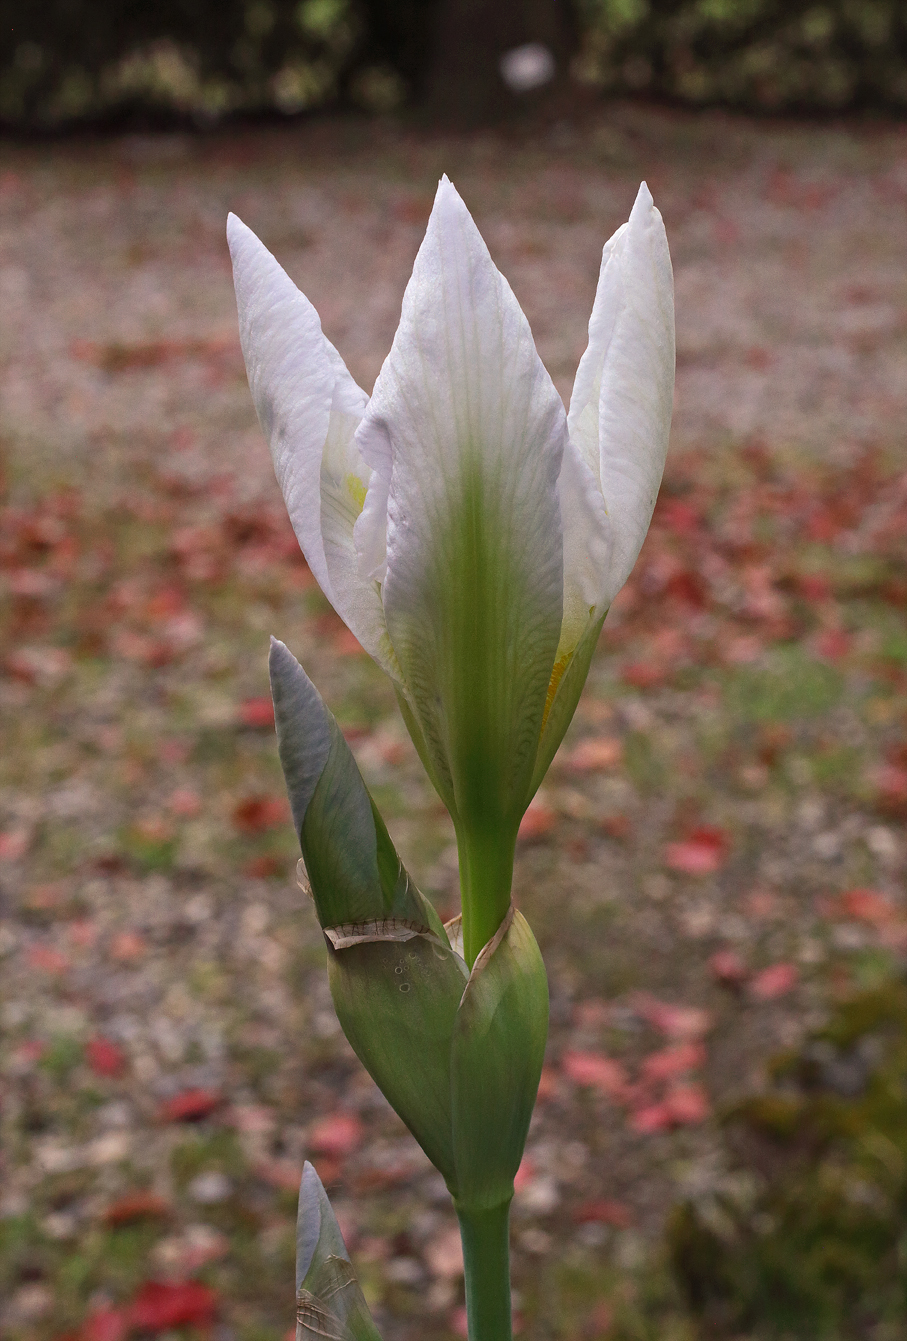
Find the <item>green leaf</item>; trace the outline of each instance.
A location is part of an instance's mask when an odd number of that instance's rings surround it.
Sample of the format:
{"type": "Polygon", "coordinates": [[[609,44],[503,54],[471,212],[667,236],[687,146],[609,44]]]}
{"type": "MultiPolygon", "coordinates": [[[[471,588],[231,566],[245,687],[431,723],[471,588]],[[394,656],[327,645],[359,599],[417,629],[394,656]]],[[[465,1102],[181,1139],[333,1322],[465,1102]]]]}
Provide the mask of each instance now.
{"type": "Polygon", "coordinates": [[[548,988],[543,960],[527,921],[514,909],[477,959],[457,1013],[451,1048],[451,1093],[457,1205],[472,1210],[489,1209],[510,1201],[513,1194],[513,1180],[521,1160],[543,1064],[548,1024],[548,988]]]}
{"type": "Polygon", "coordinates": [[[453,1191],[456,1185],[451,1117],[450,1050],[456,1015],[467,981],[465,962],[449,948],[446,935],[419,934],[399,922],[343,930],[347,936],[330,935],[329,978],[335,1009],[348,1041],[374,1080],[453,1191]]]}
{"type": "Polygon", "coordinates": [[[297,1227],[297,1257],[296,1280],[297,1341],[381,1341],[371,1316],[348,1256],[342,1235],[322,1184],[313,1166],[306,1162],[301,1183],[297,1227]]]}

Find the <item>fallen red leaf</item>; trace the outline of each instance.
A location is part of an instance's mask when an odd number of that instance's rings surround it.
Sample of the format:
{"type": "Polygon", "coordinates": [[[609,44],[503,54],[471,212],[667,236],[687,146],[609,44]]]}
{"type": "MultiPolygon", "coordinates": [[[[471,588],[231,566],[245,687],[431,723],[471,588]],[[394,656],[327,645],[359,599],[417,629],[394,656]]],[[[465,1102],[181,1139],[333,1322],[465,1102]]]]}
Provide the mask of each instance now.
{"type": "Polygon", "coordinates": [[[138,1190],[124,1195],[109,1205],[104,1212],[103,1219],[106,1224],[114,1227],[131,1224],[148,1219],[155,1219],[165,1217],[169,1214],[170,1208],[166,1200],[159,1195],[149,1190],[138,1190]]]}
{"type": "Polygon", "coordinates": [[[828,577],[819,573],[806,573],[799,576],[797,580],[797,586],[804,599],[816,605],[830,600],[833,594],[833,587],[828,577]]]}
{"type": "Polygon", "coordinates": [[[450,1331],[456,1336],[464,1339],[468,1338],[469,1333],[467,1311],[465,1305],[460,1305],[451,1310],[448,1320],[448,1326],[450,1331]]]}
{"type": "Polygon", "coordinates": [[[308,1133],[308,1146],[315,1153],[330,1157],[341,1158],[351,1153],[361,1142],[365,1132],[362,1124],[355,1115],[347,1113],[337,1113],[324,1118],[315,1123],[308,1133]]]}
{"type": "Polygon", "coordinates": [[[750,993],[759,1000],[772,1000],[787,994],[797,985],[799,974],[797,967],[789,963],[778,963],[764,969],[753,978],[750,985],[750,993]]]}
{"type": "Polygon", "coordinates": [[[514,1179],[514,1187],[517,1192],[529,1186],[533,1181],[536,1175],[536,1168],[531,1156],[524,1154],[514,1179]]]}
{"type": "Polygon", "coordinates": [[[213,1323],[217,1306],[217,1296],[211,1288],[199,1281],[171,1282],[148,1281],[141,1287],[129,1306],[129,1318],[134,1328],[155,1333],[185,1326],[207,1327],[213,1323]]]}
{"type": "Polygon", "coordinates": [[[198,1088],[184,1091],[172,1097],[161,1104],[159,1111],[159,1120],[167,1122],[190,1122],[199,1121],[207,1117],[219,1107],[222,1102],[222,1097],[219,1093],[205,1089],[198,1088]]]}
{"type": "Polygon", "coordinates": [[[690,535],[698,529],[701,520],[698,512],[690,503],[679,499],[664,497],[659,500],[653,520],[654,527],[661,526],[677,535],[690,535]]]}
{"type": "Polygon", "coordinates": [[[243,864],[242,869],[243,874],[253,879],[269,879],[284,874],[286,869],[286,864],[284,860],[272,854],[264,854],[253,857],[243,864]]]}
{"type": "Polygon", "coordinates": [[[897,763],[885,763],[869,770],[868,781],[877,791],[880,808],[900,815],[907,806],[907,768],[897,763]]]}
{"type": "Polygon", "coordinates": [[[702,876],[714,873],[724,865],[730,845],[729,838],[725,831],[713,826],[702,826],[692,832],[685,840],[667,844],[665,851],[665,863],[668,868],[689,875],[702,876]]]}
{"type": "Polygon", "coordinates": [[[715,952],[709,959],[709,968],[716,981],[727,987],[735,987],[743,983],[748,975],[748,969],[744,962],[737,952],[731,949],[723,949],[715,952]]]}
{"type": "Polygon", "coordinates": [[[68,967],[69,962],[63,953],[49,946],[40,944],[33,944],[27,951],[26,960],[29,967],[49,974],[58,974],[64,972],[68,967]]]}
{"type": "Polygon", "coordinates": [[[198,816],[202,810],[202,801],[196,792],[188,788],[177,788],[171,795],[167,804],[169,809],[172,813],[181,817],[190,818],[198,816]]]}
{"type": "Polygon", "coordinates": [[[530,804],[524,815],[519,827],[519,838],[524,841],[530,841],[538,839],[550,833],[557,823],[557,815],[554,810],[536,797],[530,804]]]}
{"type": "Polygon", "coordinates": [[[143,613],[146,620],[151,623],[156,623],[167,620],[185,609],[187,604],[186,593],[181,587],[171,584],[160,588],[146,601],[143,613]]]}
{"type": "Polygon", "coordinates": [[[337,632],[332,640],[333,649],[338,656],[351,656],[364,654],[364,650],[352,631],[344,627],[337,632]]]}
{"type": "Polygon", "coordinates": [[[623,758],[623,744],[620,739],[608,737],[592,737],[581,741],[569,752],[564,761],[566,767],[575,772],[587,772],[608,770],[620,764],[623,758]]]}
{"type": "Polygon", "coordinates": [[[705,1047],[698,1042],[685,1042],[649,1055],[642,1061],[641,1074],[647,1081],[654,1082],[665,1080],[695,1069],[704,1063],[706,1056],[705,1047]]]}
{"type": "Polygon", "coordinates": [[[254,795],[243,799],[234,808],[232,815],[233,824],[241,832],[248,834],[256,834],[285,823],[289,820],[289,808],[285,797],[276,796],[254,795]]]}
{"type": "Polygon", "coordinates": [[[630,1119],[630,1124],[633,1130],[641,1134],[649,1134],[670,1129],[674,1124],[669,1106],[664,1100],[655,1104],[645,1106],[634,1111],[630,1119]]]}
{"type": "Polygon", "coordinates": [[[633,996],[632,1004],[637,1013],[654,1028],[668,1037],[679,1039],[694,1039],[702,1037],[711,1027],[712,1022],[709,1013],[701,1008],[678,1005],[662,1001],[647,993],[638,993],[633,996]]]}
{"type": "Polygon", "coordinates": [[[837,902],[836,911],[848,918],[876,925],[884,925],[898,918],[901,912],[891,899],[875,890],[863,888],[856,888],[842,894],[837,902]]]}
{"type": "Polygon", "coordinates": [[[125,930],[114,935],[110,943],[109,952],[111,958],[121,963],[133,963],[142,958],[147,951],[147,943],[139,933],[131,930],[125,930]]]}
{"type": "Polygon", "coordinates": [[[126,660],[157,669],[164,667],[174,661],[175,649],[167,639],[152,637],[127,629],[121,629],[115,635],[113,641],[113,649],[116,655],[126,660]]]}
{"type": "Polygon", "coordinates": [[[667,681],[669,672],[666,667],[650,662],[637,661],[624,665],[621,670],[621,679],[630,686],[642,690],[659,687],[667,681]]]}
{"type": "Polygon", "coordinates": [[[842,629],[827,629],[818,634],[815,640],[815,648],[818,655],[827,660],[838,661],[847,655],[853,646],[853,636],[842,629]]]}
{"type": "Polygon", "coordinates": [[[13,1052],[12,1059],[17,1066],[29,1069],[44,1055],[47,1045],[43,1040],[29,1039],[22,1042],[13,1052]]]}
{"type": "Polygon", "coordinates": [[[601,1053],[572,1050],[565,1053],[562,1058],[562,1069],[567,1078],[577,1085],[596,1089],[608,1098],[619,1101],[626,1097],[628,1086],[628,1078],[625,1070],[621,1063],[601,1053]]]}
{"type": "Polygon", "coordinates": [[[600,829],[609,837],[616,840],[623,840],[630,836],[632,829],[632,822],[627,814],[614,814],[603,818],[600,822],[600,829]]]}
{"type": "Polygon", "coordinates": [[[705,1091],[700,1085],[690,1084],[677,1087],[670,1091],[666,1099],[674,1122],[678,1124],[695,1124],[707,1118],[711,1110],[709,1101],[705,1091]]]}
{"type": "Polygon", "coordinates": [[[113,342],[99,343],[83,339],[74,340],[70,348],[71,357],[89,363],[110,374],[153,369],[174,361],[215,359],[220,360],[232,353],[235,342],[232,336],[218,336],[205,339],[171,339],[149,340],[132,343],[113,342]]]}
{"type": "Polygon", "coordinates": [[[0,832],[0,860],[19,861],[28,851],[31,841],[31,832],[21,828],[0,832]]]}
{"type": "Polygon", "coordinates": [[[671,1090],[663,1101],[636,1110],[631,1117],[631,1126],[637,1132],[649,1134],[682,1125],[695,1124],[705,1119],[711,1110],[708,1099],[702,1087],[697,1085],[684,1085],[671,1090]]]}
{"type": "Polygon", "coordinates": [[[627,1228],[632,1222],[632,1213],[626,1205],[614,1200],[603,1199],[583,1202],[574,1209],[572,1218],[577,1224],[597,1223],[608,1224],[618,1228],[627,1228]]]}
{"type": "Polygon", "coordinates": [[[86,1317],[76,1335],[79,1341],[123,1341],[130,1329],[131,1319],[127,1310],[103,1307],[95,1310],[86,1317]]]}
{"type": "Polygon", "coordinates": [[[89,1039],[85,1046],[86,1061],[94,1074],[103,1077],[116,1077],[122,1074],[126,1066],[126,1057],[118,1045],[106,1037],[98,1035],[89,1039]]]}
{"type": "Polygon", "coordinates": [[[66,649],[53,647],[26,647],[18,648],[10,653],[3,661],[3,668],[14,678],[28,684],[46,686],[52,686],[65,677],[71,667],[71,657],[66,649]]]}
{"type": "Polygon", "coordinates": [[[237,712],[238,720],[243,726],[260,729],[269,729],[274,727],[275,719],[273,703],[270,697],[261,696],[247,699],[238,706],[237,712]]]}

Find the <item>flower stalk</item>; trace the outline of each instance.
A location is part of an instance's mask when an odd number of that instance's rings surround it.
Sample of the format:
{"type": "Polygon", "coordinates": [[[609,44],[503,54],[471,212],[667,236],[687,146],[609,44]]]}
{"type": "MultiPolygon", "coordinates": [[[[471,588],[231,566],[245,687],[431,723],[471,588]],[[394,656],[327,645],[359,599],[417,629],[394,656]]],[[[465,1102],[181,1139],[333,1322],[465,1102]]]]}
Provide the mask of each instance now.
{"type": "Polygon", "coordinates": [[[510,1201],[487,1210],[471,1211],[457,1207],[463,1250],[468,1332],[470,1341],[512,1341],[512,1320],[509,1251],[509,1219],[510,1201]]]}
{"type": "MultiPolygon", "coordinates": [[[[417,751],[453,820],[459,853],[462,915],[445,925],[404,868],[341,732],[311,681],[285,645],[272,639],[270,668],[279,750],[310,893],[324,933],[332,998],[343,1030],[360,1060],[445,1179],[461,1224],[470,1341],[511,1341],[508,1212],[541,1074],[548,1025],[548,988],[542,957],[528,924],[511,900],[518,825],[572,718],[608,608],[634,565],[651,517],[667,450],[674,371],[673,287],[665,229],[644,183],[627,222],[605,246],[586,348],[567,413],[537,354],[525,316],[451,183],[443,178],[403,302],[400,326],[370,398],[356,385],[306,299],[254,235],[232,215],[228,224],[243,347],[252,394],[293,524],[310,568],[330,602],[390,679],[417,751]]],[[[300,1192],[296,1338],[376,1341],[377,1335],[317,1173],[307,1165],[300,1192]]]]}
{"type": "Polygon", "coordinates": [[[463,955],[468,967],[472,968],[481,950],[493,937],[502,923],[510,905],[516,840],[516,831],[509,835],[486,825],[461,826],[457,832],[462,918],[463,955]]]}

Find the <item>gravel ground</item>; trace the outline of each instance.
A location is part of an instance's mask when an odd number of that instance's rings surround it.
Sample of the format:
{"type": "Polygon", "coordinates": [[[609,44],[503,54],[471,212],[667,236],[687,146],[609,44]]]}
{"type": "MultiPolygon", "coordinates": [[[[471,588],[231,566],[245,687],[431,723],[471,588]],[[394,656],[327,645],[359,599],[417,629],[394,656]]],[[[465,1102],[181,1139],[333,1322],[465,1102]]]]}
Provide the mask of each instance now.
{"type": "Polygon", "coordinates": [[[255,421],[240,359],[223,226],[229,208],[254,228],[311,298],[358,381],[370,388],[390,343],[439,172],[452,176],[528,315],[542,356],[566,398],[582,351],[602,242],[625,217],[644,175],[666,219],[677,280],[678,381],[669,477],[641,563],[610,616],[575,724],[523,828],[515,889],[543,947],[552,982],[551,1051],[514,1209],[517,1306],[526,1335],[638,1337],[659,1316],[662,1337],[694,1337],[676,1299],[648,1297],[669,1207],[730,1178],[718,1118],[736,1097],[764,1086],[766,1060],[816,1027],[841,994],[902,972],[905,947],[907,484],[903,448],[907,393],[907,133],[903,128],[777,125],[616,107],[600,119],[515,135],[446,139],[353,122],[229,136],[4,146],[0,171],[0,446],[3,464],[0,812],[0,952],[2,961],[0,1320],[14,1341],[70,1336],[97,1341],[214,1322],[217,1340],[283,1338],[292,1323],[293,1208],[302,1158],[314,1158],[330,1190],[385,1335],[443,1337],[462,1328],[461,1260],[443,1185],[352,1057],[331,1012],[317,924],[292,878],[295,855],[267,706],[266,634],[285,637],[334,707],[412,873],[445,913],[456,911],[456,859],[450,826],[423,776],[384,681],[326,605],[296,550],[255,421]]]}

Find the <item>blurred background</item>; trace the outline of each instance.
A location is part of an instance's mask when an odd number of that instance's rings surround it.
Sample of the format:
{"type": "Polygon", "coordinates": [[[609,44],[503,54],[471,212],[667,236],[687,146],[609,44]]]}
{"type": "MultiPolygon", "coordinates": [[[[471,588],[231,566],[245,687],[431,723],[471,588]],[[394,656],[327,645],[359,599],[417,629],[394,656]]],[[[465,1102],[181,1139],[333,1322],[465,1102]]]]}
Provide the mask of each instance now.
{"type": "Polygon", "coordinates": [[[678,371],[672,452],[642,559],[610,614],[575,723],[521,829],[515,890],[544,950],[553,989],[550,1051],[512,1215],[518,1334],[567,1341],[895,1341],[907,1323],[907,631],[907,124],[907,15],[898,0],[511,0],[301,0],[172,0],[157,4],[0,3],[0,1332],[11,1341],[120,1341],[147,1336],[280,1341],[292,1336],[295,1202],[302,1159],[313,1159],[330,1192],[370,1302],[387,1341],[465,1335],[459,1238],[443,1185],[357,1063],[333,1019],[315,915],[293,881],[297,854],[277,760],[266,674],[267,635],[280,635],[303,662],[339,719],[412,874],[446,916],[458,907],[454,837],[399,721],[390,687],[321,597],[296,547],[254,416],[238,344],[224,224],[232,208],[257,232],[311,299],[358,382],[370,389],[396,329],[402,295],[442,171],[453,178],[529,317],[541,355],[566,400],[583,347],[603,242],[626,217],[643,176],[665,216],[677,280],[678,371]]]}

